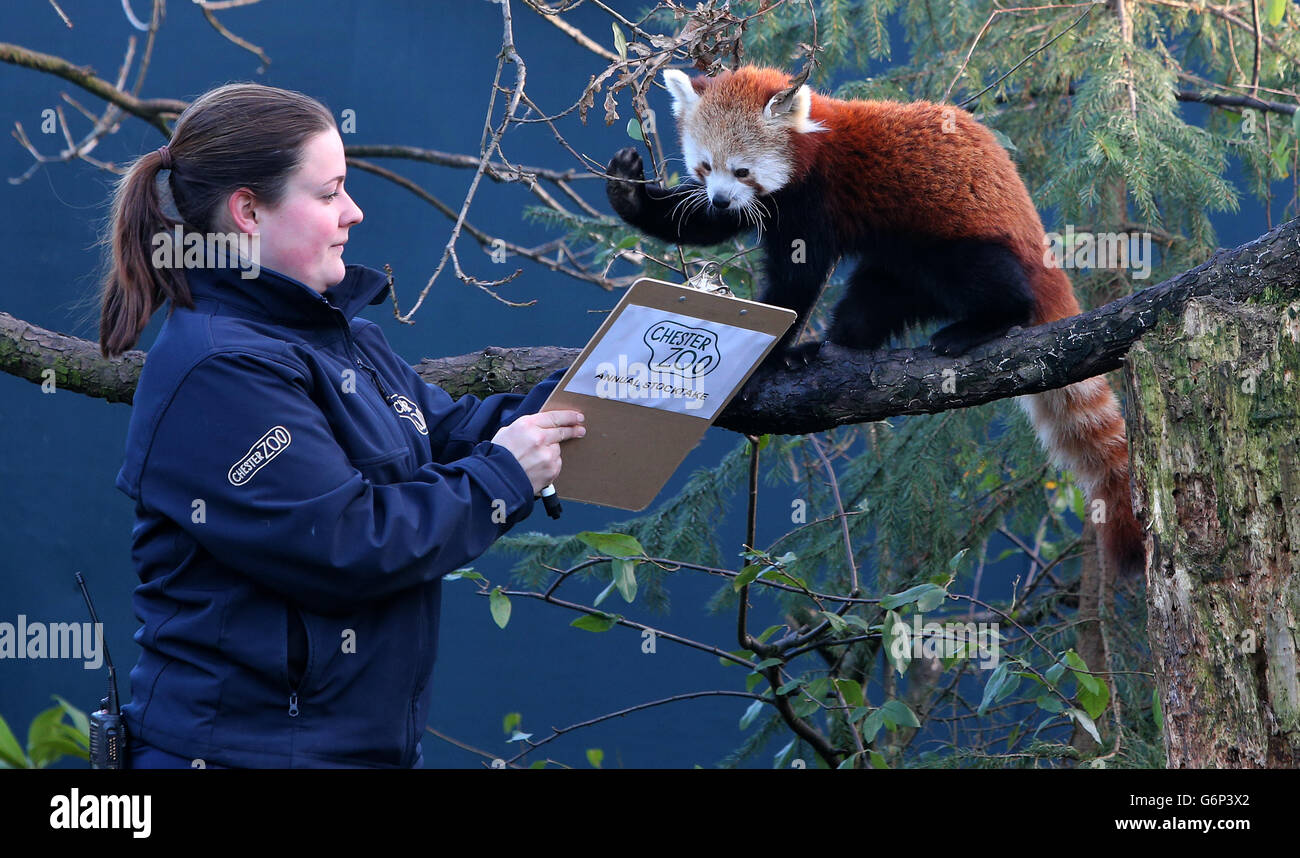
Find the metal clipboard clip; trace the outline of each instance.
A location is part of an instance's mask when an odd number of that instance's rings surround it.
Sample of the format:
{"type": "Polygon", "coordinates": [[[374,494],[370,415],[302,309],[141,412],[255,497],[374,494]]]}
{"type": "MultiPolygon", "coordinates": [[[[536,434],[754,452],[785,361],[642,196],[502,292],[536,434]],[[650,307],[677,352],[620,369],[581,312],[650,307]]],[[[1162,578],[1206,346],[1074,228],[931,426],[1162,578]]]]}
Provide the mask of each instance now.
{"type": "Polygon", "coordinates": [[[700,271],[688,279],[683,285],[709,294],[715,294],[730,297],[734,297],[732,292],[722,278],[721,267],[717,262],[710,261],[706,263],[700,271]]]}

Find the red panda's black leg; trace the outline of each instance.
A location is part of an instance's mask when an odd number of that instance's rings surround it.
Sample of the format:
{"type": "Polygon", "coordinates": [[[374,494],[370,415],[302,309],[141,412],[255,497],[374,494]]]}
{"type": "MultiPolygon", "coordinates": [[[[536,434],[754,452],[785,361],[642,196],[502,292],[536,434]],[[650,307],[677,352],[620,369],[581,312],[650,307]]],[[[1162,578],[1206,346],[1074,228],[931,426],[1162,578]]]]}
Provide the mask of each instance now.
{"type": "Polygon", "coordinates": [[[796,311],[797,319],[769,355],[764,368],[786,367],[793,369],[808,365],[818,352],[820,341],[791,346],[806,324],[811,309],[818,297],[837,255],[837,249],[822,237],[829,232],[819,232],[815,224],[801,223],[783,227],[778,223],[765,240],[766,263],[765,267],[766,285],[758,300],[762,303],[784,307],[796,311]]]}
{"type": "Polygon", "coordinates": [[[931,338],[931,345],[937,353],[945,355],[961,354],[980,344],[1001,336],[1013,326],[1028,324],[1032,316],[1034,300],[1028,279],[1021,264],[1005,246],[984,242],[962,242],[941,256],[936,281],[944,296],[943,311],[934,315],[943,318],[954,319],[953,323],[937,331],[931,338]]]}
{"type": "Polygon", "coordinates": [[[835,307],[826,340],[848,348],[862,350],[874,350],[883,347],[890,339],[925,317],[925,313],[917,308],[917,296],[911,286],[886,269],[860,265],[850,277],[844,296],[835,307]]]}
{"type": "Polygon", "coordinates": [[[611,179],[606,182],[607,197],[612,207],[625,221],[646,234],[666,242],[705,246],[720,243],[734,237],[750,226],[734,209],[720,209],[710,204],[701,185],[689,181],[667,189],[655,184],[645,184],[642,160],[635,148],[627,147],[617,152],[607,168],[608,174],[632,180],[611,179]]]}

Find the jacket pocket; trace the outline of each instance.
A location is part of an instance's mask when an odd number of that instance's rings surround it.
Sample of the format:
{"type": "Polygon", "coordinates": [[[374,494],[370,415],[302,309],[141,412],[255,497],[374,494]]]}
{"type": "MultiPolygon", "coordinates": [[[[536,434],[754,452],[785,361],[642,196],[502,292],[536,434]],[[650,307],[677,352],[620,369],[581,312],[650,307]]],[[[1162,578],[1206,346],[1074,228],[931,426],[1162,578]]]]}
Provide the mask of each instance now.
{"type": "Polygon", "coordinates": [[[409,460],[411,453],[410,447],[403,446],[379,455],[365,458],[350,458],[351,465],[357,469],[365,480],[374,484],[387,484],[406,481],[410,477],[409,460]]]}
{"type": "Polygon", "coordinates": [[[289,603],[286,607],[287,622],[286,627],[286,678],[290,690],[295,693],[304,689],[311,664],[311,642],[308,630],[300,609],[289,603]]]}

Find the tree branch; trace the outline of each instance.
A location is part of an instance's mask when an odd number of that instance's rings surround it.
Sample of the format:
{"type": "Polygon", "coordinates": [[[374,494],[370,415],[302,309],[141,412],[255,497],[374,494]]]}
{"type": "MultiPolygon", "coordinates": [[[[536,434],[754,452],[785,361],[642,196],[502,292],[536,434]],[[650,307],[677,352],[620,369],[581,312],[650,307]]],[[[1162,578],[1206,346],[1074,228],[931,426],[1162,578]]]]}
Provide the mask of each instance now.
{"type": "Polygon", "coordinates": [[[933,413],[1061,387],[1119,368],[1126,352],[1166,312],[1178,312],[1190,298],[1211,295],[1236,303],[1261,294],[1268,287],[1289,295],[1300,294],[1300,219],[1296,219],[1233,251],[1220,250],[1206,262],[1163,283],[1119,299],[1093,311],[1008,335],[957,357],[940,357],[927,347],[879,352],[859,352],[827,346],[805,371],[778,371],[750,388],[748,401],[735,400],[716,421],[717,426],[744,433],[802,434],[904,414],[933,413]]]}
{"type": "MultiPolygon", "coordinates": [[[[1300,218],[1234,250],[1220,250],[1202,265],[1153,287],[1122,298],[1089,313],[1011,334],[958,357],[938,357],[927,347],[876,352],[855,352],[828,345],[805,371],[777,371],[749,389],[748,400],[735,399],[715,424],[743,434],[802,434],[904,414],[933,413],[1061,387],[1120,367],[1126,352],[1164,313],[1178,312],[1190,298],[1209,295],[1237,303],[1271,290],[1286,297],[1300,295],[1300,218]]],[[[0,311],[0,370],[41,384],[53,369],[56,388],[117,402],[130,402],[146,354],[136,349],[110,361],[101,357],[96,343],[45,330],[0,311]]],[[[579,349],[551,347],[488,348],[476,353],[419,362],[415,368],[425,380],[443,388],[454,397],[523,390],[576,359],[579,349]]]]}
{"type": "Polygon", "coordinates": [[[148,122],[163,133],[165,137],[170,137],[171,131],[163,117],[177,117],[187,106],[186,102],[174,99],[159,99],[143,100],[121,90],[99,77],[89,68],[76,66],[60,57],[39,52],[8,43],[0,43],[0,61],[49,73],[72,82],[89,92],[148,122]]]}

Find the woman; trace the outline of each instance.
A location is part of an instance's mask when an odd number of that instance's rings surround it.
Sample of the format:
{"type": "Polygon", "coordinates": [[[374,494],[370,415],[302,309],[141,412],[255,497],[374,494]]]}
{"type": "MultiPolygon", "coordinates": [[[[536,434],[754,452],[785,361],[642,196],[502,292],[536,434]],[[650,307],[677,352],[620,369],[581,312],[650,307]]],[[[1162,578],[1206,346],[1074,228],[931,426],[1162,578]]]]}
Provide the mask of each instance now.
{"type": "Polygon", "coordinates": [[[535,413],[560,377],[558,372],[527,394],[458,399],[425,382],[389,346],[378,326],[355,315],[389,294],[384,273],[342,263],[343,245],[363,214],[346,192],[343,146],[330,112],[301,93],[240,83],[207,92],[181,114],[170,144],[137,160],[117,188],[111,224],[112,266],[102,290],[101,351],[111,357],[131,348],[164,300],[170,309],[140,377],[117,486],[137,503],[132,553],[141,582],[134,595],[142,653],[131,673],[132,702],[123,707],[134,767],[419,767],[437,641],[441,576],[471,561],[531,511],[536,493],[560,472],[559,442],[585,434],[579,412],[535,413]],[[182,228],[164,214],[155,181],[163,169],[182,228]]]}

